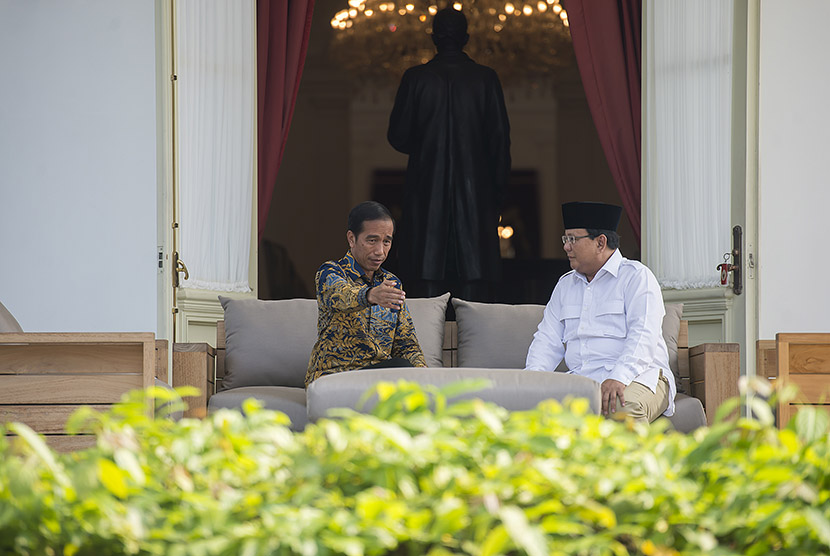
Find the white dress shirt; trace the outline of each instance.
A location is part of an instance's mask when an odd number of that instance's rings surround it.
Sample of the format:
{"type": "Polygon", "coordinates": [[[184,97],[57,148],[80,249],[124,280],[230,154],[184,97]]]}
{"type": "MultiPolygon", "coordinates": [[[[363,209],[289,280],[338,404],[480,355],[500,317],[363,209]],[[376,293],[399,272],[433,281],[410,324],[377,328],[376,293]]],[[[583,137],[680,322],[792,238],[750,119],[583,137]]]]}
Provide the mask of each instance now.
{"type": "Polygon", "coordinates": [[[669,403],[664,415],[673,416],[676,384],[668,363],[668,351],[662,333],[662,322],[665,312],[661,290],[653,273],[639,262],[625,259],[617,249],[589,283],[585,276],[573,270],[562,276],[554,289],[529,349],[526,361],[526,369],[554,371],[564,356],[569,372],[587,377],[601,383],[607,379],[614,379],[628,386],[634,380],[655,392],[661,369],[669,384],[669,403]]]}

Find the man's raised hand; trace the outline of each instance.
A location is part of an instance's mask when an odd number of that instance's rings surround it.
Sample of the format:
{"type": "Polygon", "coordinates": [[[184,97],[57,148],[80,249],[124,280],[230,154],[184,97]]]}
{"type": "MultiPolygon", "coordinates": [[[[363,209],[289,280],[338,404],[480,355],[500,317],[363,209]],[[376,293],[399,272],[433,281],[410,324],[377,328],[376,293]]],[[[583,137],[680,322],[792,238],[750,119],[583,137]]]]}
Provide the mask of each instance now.
{"type": "Polygon", "coordinates": [[[381,284],[368,289],[367,298],[370,303],[386,308],[396,310],[401,309],[405,300],[405,292],[395,286],[397,282],[386,279],[381,284]]]}

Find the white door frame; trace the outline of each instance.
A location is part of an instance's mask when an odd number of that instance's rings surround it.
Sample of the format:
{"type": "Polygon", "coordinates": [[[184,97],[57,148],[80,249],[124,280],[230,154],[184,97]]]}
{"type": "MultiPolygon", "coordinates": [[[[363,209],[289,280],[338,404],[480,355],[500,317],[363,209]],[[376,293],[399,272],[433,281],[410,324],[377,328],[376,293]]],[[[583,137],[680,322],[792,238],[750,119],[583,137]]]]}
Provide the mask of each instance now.
{"type": "MultiPolygon", "coordinates": [[[[684,302],[684,319],[689,320],[690,345],[705,342],[735,342],[740,344],[742,374],[754,376],[756,363],[756,342],[758,338],[758,321],[757,274],[748,261],[756,261],[758,230],[758,72],[760,33],[760,0],[734,0],[735,11],[733,49],[731,219],[732,225],[741,225],[743,232],[742,258],[740,262],[743,272],[743,290],[740,296],[725,288],[711,288],[692,290],[664,290],[664,299],[668,302],[684,302]]],[[[642,196],[645,215],[650,196],[644,178],[642,196]]],[[[650,229],[643,225],[643,243],[648,242],[650,229]]],[[[648,50],[645,46],[651,38],[644,34],[642,52],[647,55],[648,50]]],[[[647,29],[645,19],[648,6],[644,3],[643,30],[647,29]]],[[[644,120],[649,112],[644,106],[642,112],[644,120]]],[[[643,159],[642,168],[648,168],[648,160],[643,159]]],[[[643,94],[643,104],[650,100],[643,94]]],[[[712,261],[713,269],[720,261],[712,261]]],[[[643,130],[648,129],[643,121],[643,130]]],[[[642,67],[647,67],[645,59],[642,67]]]]}
{"type": "MultiPolygon", "coordinates": [[[[223,310],[218,300],[218,294],[239,298],[257,298],[258,284],[257,165],[255,160],[252,184],[252,209],[249,268],[249,284],[252,291],[247,293],[216,292],[173,287],[174,262],[172,255],[175,248],[178,223],[174,222],[175,184],[175,146],[174,121],[175,109],[174,86],[174,20],[175,0],[155,0],[156,12],[156,26],[158,165],[157,227],[161,266],[158,273],[157,289],[158,321],[158,336],[174,342],[205,342],[215,346],[215,322],[223,318],[223,310]]],[[[255,145],[257,133],[256,121],[253,131],[255,145]]],[[[168,352],[172,354],[172,345],[168,352]]]]}

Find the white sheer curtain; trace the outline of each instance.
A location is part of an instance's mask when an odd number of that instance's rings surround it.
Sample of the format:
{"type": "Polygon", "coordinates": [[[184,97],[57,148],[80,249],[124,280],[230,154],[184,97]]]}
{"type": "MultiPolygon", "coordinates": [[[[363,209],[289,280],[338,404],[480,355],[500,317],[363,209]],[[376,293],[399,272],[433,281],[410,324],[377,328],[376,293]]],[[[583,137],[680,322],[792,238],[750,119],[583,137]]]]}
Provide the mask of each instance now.
{"type": "Polygon", "coordinates": [[[712,287],[719,285],[719,274],[716,268],[730,248],[732,73],[733,3],[729,0],[646,0],[645,42],[646,54],[645,86],[646,90],[644,149],[646,260],[663,287],[679,289],[712,287]]]}
{"type": "Polygon", "coordinates": [[[249,291],[248,271],[250,254],[253,178],[255,155],[255,0],[241,0],[209,2],[202,0],[176,0],[176,26],[178,73],[178,102],[177,107],[180,221],[180,255],[190,271],[190,278],[183,282],[183,287],[224,291],[249,291]]]}

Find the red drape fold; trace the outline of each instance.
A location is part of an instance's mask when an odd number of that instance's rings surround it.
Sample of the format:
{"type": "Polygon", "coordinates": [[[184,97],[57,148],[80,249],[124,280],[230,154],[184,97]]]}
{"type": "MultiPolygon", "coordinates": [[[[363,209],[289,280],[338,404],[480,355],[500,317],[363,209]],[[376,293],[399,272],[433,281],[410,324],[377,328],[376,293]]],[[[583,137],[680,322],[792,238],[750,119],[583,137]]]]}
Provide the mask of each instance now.
{"type": "Polygon", "coordinates": [[[607,161],[638,242],[640,238],[641,220],[641,38],[642,0],[562,0],[568,16],[575,54],[587,99],[607,161]]]}
{"type": "Polygon", "coordinates": [[[271,203],[276,178],[285,147],[306,54],[311,25],[314,0],[257,0],[257,78],[258,150],[258,238],[262,237],[271,203]]]}

